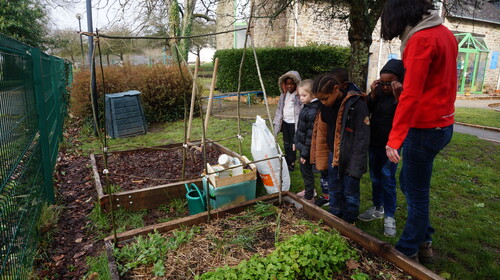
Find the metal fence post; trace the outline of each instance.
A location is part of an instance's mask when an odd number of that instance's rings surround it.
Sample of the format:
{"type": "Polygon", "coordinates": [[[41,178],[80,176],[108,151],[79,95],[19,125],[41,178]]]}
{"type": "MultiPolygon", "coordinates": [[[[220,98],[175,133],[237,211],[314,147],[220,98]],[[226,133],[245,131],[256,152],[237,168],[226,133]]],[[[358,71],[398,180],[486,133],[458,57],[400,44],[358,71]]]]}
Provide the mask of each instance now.
{"type": "Polygon", "coordinates": [[[56,116],[55,120],[56,122],[56,129],[55,133],[58,135],[57,140],[59,144],[62,140],[62,132],[63,114],[61,104],[61,99],[62,95],[58,80],[61,78],[58,74],[60,74],[56,70],[58,63],[55,57],[51,56],[50,58],[51,72],[51,77],[52,91],[54,95],[54,104],[56,116]]]}
{"type": "Polygon", "coordinates": [[[44,181],[44,186],[45,200],[51,203],[55,202],[54,192],[52,178],[53,168],[51,163],[51,159],[49,145],[49,133],[47,123],[47,117],[45,107],[45,99],[43,90],[42,79],[43,74],[42,72],[41,51],[37,48],[31,48],[31,52],[33,61],[33,84],[38,115],[38,124],[40,136],[40,141],[42,156],[42,161],[44,181]]]}

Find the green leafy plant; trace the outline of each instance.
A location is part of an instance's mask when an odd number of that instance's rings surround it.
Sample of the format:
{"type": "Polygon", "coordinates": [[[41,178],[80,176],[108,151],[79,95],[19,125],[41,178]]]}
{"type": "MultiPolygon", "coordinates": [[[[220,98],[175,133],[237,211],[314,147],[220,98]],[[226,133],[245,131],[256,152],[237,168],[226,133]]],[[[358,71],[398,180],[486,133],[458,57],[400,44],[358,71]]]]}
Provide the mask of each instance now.
{"type": "Polygon", "coordinates": [[[159,232],[150,233],[145,237],[141,236],[137,237],[134,243],[127,245],[122,248],[118,248],[114,249],[114,256],[116,257],[118,265],[118,269],[121,275],[125,274],[129,270],[144,265],[153,265],[153,271],[156,276],[162,276],[165,272],[163,261],[166,257],[167,252],[171,250],[175,250],[182,244],[191,240],[200,229],[197,227],[193,227],[188,230],[176,230],[172,232],[172,237],[163,237],[159,232]]]}
{"type": "Polygon", "coordinates": [[[330,279],[345,266],[345,262],[352,258],[357,258],[356,252],[350,248],[344,239],[337,233],[329,232],[322,230],[316,232],[308,231],[301,235],[295,235],[286,241],[278,243],[275,250],[270,255],[263,257],[257,254],[252,256],[250,260],[245,260],[236,266],[232,267],[225,266],[212,272],[208,272],[200,276],[196,275],[195,279],[330,279]]]}

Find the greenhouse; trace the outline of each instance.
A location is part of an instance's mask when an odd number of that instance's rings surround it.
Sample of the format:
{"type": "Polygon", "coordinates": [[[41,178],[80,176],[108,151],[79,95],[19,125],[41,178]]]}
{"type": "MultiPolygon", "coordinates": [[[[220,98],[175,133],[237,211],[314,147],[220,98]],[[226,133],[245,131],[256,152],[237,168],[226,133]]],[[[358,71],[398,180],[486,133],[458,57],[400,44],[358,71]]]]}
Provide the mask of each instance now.
{"type": "Polygon", "coordinates": [[[490,51],[482,38],[473,36],[471,33],[460,33],[455,35],[458,42],[459,52],[457,60],[457,73],[458,87],[457,94],[478,94],[482,93],[488,56],[490,51]]]}

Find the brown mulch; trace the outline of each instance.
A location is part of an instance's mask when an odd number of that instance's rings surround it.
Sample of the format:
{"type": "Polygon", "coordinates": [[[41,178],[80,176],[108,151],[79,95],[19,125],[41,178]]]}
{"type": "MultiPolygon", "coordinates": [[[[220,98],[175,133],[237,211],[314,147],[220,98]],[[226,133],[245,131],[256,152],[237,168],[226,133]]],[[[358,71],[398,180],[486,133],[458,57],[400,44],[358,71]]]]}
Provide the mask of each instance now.
{"type": "MultiPolygon", "coordinates": [[[[182,178],[182,164],[183,150],[181,146],[177,149],[171,149],[167,150],[159,149],[153,149],[111,153],[108,157],[108,164],[110,184],[120,186],[121,191],[135,190],[160,185],[171,183],[178,181],[182,178]]],[[[199,178],[204,169],[203,153],[195,149],[188,149],[185,178],[190,179],[199,178]]],[[[221,153],[209,145],[207,145],[207,161],[212,165],[217,164],[217,160],[221,153]]],[[[102,156],[96,156],[96,162],[99,171],[104,169],[104,164],[102,156]]]]}
{"type": "MultiPolygon", "coordinates": [[[[90,222],[88,216],[92,210],[97,199],[95,187],[91,172],[89,157],[79,155],[61,149],[55,171],[54,183],[56,191],[56,204],[63,209],[56,225],[52,232],[52,241],[44,251],[35,261],[35,274],[42,279],[82,279],[88,269],[86,262],[86,256],[95,256],[103,251],[103,242],[99,240],[94,240],[91,232],[87,231],[87,226],[90,222]]],[[[71,137],[78,133],[77,129],[70,129],[65,136],[70,138],[74,145],[79,145],[78,141],[71,137]]]]}
{"type": "MultiPolygon", "coordinates": [[[[300,222],[309,219],[303,211],[288,204],[277,210],[280,214],[279,225],[276,216],[262,217],[256,215],[250,210],[237,214],[230,215],[223,219],[215,219],[206,224],[198,225],[200,232],[190,241],[182,245],[176,250],[168,251],[165,261],[166,273],[163,277],[154,277],[153,266],[141,266],[126,273],[122,279],[193,279],[195,275],[199,275],[225,265],[234,266],[256,254],[263,256],[270,254],[275,248],[275,242],[287,240],[293,235],[302,234],[311,228],[308,223],[300,222]],[[275,240],[277,229],[279,233],[279,240],[275,240]]],[[[360,257],[359,261],[351,260],[347,262],[345,270],[340,275],[335,275],[335,279],[346,280],[351,280],[350,276],[356,271],[365,273],[374,279],[383,274],[388,279],[408,279],[407,275],[390,263],[368,252],[362,248],[346,239],[355,250],[357,250],[360,257]]],[[[172,238],[173,232],[162,234],[167,238],[172,238]]],[[[319,226],[325,230],[330,231],[329,226],[319,226]]]]}

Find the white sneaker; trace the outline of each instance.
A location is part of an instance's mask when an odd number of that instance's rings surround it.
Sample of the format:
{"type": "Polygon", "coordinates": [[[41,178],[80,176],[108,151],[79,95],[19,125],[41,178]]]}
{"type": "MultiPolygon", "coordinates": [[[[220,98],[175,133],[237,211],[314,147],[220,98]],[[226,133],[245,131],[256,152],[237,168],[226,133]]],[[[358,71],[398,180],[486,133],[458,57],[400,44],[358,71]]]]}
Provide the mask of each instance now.
{"type": "Polygon", "coordinates": [[[384,220],[384,235],[388,237],[392,237],[396,236],[396,222],[394,218],[392,217],[386,217],[384,220]]]}
{"type": "Polygon", "coordinates": [[[384,217],[384,210],[383,206],[378,207],[372,206],[362,214],[358,215],[358,219],[359,219],[366,222],[369,221],[375,220],[376,219],[380,219],[384,217]]]}

